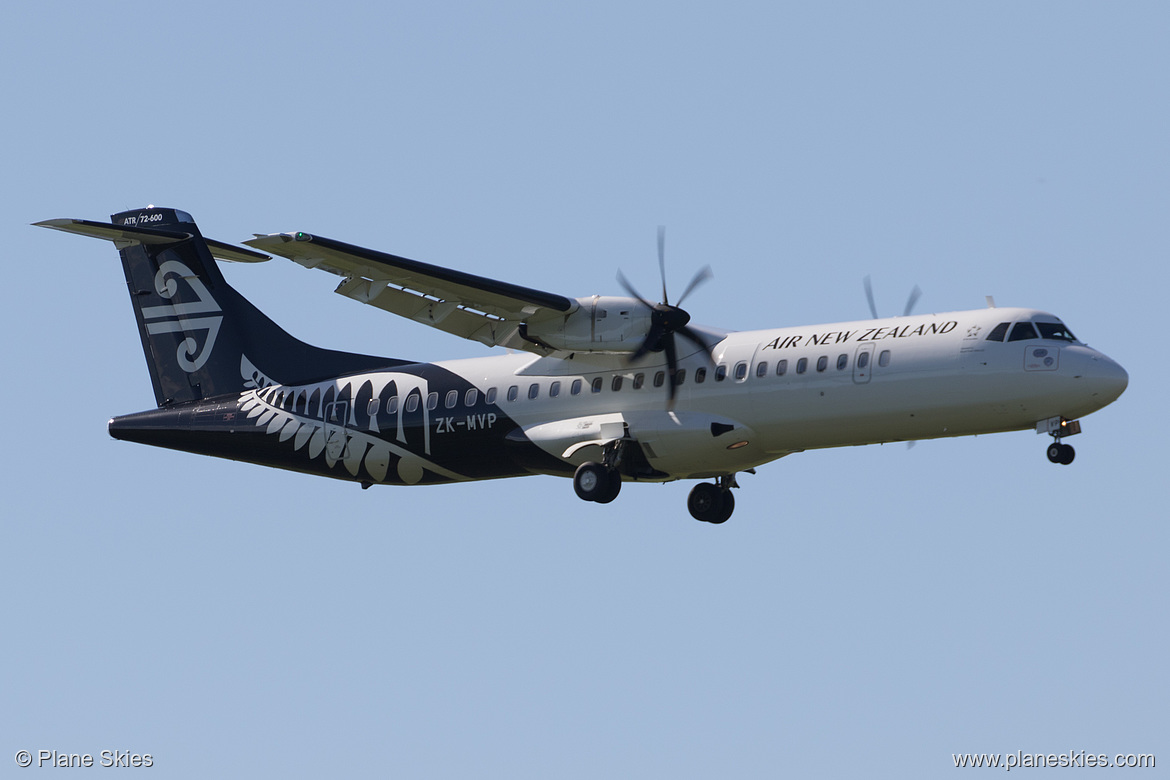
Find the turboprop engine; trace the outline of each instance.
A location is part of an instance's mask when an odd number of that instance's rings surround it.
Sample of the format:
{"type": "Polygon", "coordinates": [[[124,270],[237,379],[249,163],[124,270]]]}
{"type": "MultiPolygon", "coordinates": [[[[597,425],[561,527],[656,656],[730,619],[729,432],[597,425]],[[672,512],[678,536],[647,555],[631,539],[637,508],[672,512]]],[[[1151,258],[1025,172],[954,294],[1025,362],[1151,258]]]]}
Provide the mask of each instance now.
{"type": "Polygon", "coordinates": [[[577,350],[622,353],[634,353],[640,349],[650,333],[653,322],[653,310],[634,298],[610,296],[594,296],[576,299],[578,306],[567,315],[535,322],[529,322],[523,332],[525,338],[558,350],[573,351],[577,350]]]}

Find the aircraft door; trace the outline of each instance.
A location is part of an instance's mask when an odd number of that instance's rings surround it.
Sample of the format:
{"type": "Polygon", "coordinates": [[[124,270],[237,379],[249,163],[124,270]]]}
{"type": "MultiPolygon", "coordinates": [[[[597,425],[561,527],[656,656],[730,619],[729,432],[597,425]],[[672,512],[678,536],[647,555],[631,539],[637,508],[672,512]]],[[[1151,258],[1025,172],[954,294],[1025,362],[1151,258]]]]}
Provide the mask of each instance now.
{"type": "Polygon", "coordinates": [[[873,343],[864,343],[858,347],[854,360],[853,379],[856,384],[864,384],[869,382],[872,372],[874,345],[873,343]]]}
{"type": "Polygon", "coordinates": [[[346,423],[348,411],[348,401],[338,401],[329,403],[325,406],[324,419],[325,452],[327,459],[335,461],[345,457],[348,441],[348,435],[346,429],[346,423]]]}

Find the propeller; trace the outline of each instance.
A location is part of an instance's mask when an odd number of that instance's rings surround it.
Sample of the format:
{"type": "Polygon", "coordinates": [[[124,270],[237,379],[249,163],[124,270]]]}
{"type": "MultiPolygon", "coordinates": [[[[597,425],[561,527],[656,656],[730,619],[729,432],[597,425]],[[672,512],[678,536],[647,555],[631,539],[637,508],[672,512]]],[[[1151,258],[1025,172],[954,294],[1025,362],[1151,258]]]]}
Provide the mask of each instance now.
{"type": "MultiPolygon", "coordinates": [[[[872,315],[875,320],[879,318],[876,306],[870,276],[866,275],[863,280],[864,287],[868,304],[872,315]]],[[[909,316],[922,294],[922,290],[916,284],[911,291],[905,306],[902,316],[909,316]]]]}
{"type": "Polygon", "coordinates": [[[710,348],[696,332],[688,327],[690,315],[680,307],[682,302],[699,286],[713,276],[709,265],[699,270],[691,280],[675,305],[669,303],[666,280],[665,255],[665,226],[659,226],[657,243],[662,289],[662,303],[652,304],[640,294],[619,270],[617,278],[626,292],[651,311],[651,324],[644,341],[629,359],[630,363],[636,362],[651,352],[665,352],[667,361],[668,409],[673,408],[678,382],[678,346],[676,342],[676,334],[696,344],[711,360],[710,348]]]}

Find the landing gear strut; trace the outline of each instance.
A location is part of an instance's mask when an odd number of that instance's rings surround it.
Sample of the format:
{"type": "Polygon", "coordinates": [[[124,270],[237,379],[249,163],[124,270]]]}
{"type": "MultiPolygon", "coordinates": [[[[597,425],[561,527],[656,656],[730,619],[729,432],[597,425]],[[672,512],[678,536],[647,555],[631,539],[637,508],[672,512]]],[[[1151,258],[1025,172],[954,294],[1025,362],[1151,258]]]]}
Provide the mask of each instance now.
{"type": "Polygon", "coordinates": [[[729,519],[734,510],[735,500],[730,488],[739,486],[735,483],[734,475],[718,477],[715,483],[700,483],[693,488],[688,498],[688,510],[696,520],[713,524],[722,524],[729,519]]]}

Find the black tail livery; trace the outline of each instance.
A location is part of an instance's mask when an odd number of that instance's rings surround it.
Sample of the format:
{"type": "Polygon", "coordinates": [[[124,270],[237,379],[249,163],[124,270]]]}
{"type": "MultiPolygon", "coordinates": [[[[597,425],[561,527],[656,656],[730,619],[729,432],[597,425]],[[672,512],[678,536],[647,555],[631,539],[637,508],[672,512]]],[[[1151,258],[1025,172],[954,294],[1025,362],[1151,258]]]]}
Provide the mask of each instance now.
{"type": "Polygon", "coordinates": [[[228,285],[212,257],[247,262],[267,260],[269,256],[204,238],[190,215],[177,209],[151,207],[112,215],[110,223],[68,219],[48,220],[37,225],[112,241],[118,247],[158,405],[163,407],[241,392],[245,387],[244,356],[265,376],[285,384],[305,384],[331,377],[399,365],[405,361],[322,349],[297,341],[228,285]]]}

